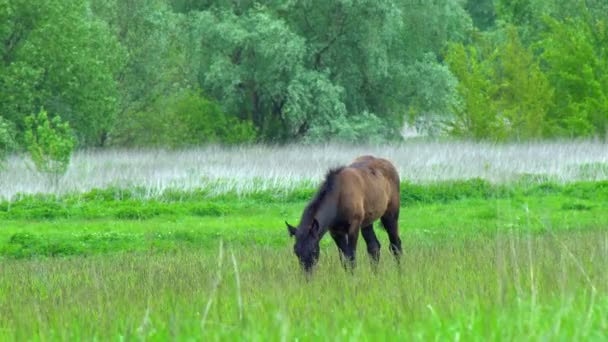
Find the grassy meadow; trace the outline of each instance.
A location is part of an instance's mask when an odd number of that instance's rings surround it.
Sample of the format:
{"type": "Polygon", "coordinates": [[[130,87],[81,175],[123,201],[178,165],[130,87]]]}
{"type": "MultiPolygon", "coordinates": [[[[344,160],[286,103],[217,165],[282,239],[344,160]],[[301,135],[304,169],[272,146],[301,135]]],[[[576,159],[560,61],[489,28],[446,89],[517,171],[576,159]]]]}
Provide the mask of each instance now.
{"type": "Polygon", "coordinates": [[[498,146],[462,143],[458,146],[436,143],[371,148],[338,146],[313,147],[322,157],[311,161],[305,148],[256,147],[233,149],[212,148],[179,152],[157,151],[82,152],[75,157],[67,177],[53,188],[27,168],[26,161],[15,156],[2,176],[2,201],[0,205],[0,340],[280,340],[601,340],[608,332],[608,154],[603,143],[576,143],[498,146]],[[295,223],[326,169],[365,153],[384,155],[395,161],[402,175],[400,227],[404,253],[400,266],[388,254],[386,235],[377,223],[375,229],[383,247],[378,272],[371,271],[364,242],[360,239],[357,267],[353,275],[342,270],[336,248],[327,236],[322,242],[321,261],[311,278],[300,273],[283,220],[295,223]]]}

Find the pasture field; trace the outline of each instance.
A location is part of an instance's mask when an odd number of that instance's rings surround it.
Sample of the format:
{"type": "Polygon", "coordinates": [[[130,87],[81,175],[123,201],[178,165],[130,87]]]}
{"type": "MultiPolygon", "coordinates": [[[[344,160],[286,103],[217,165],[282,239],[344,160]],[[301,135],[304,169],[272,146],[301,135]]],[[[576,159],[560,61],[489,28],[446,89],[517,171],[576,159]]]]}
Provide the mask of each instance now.
{"type": "Polygon", "coordinates": [[[358,251],[358,266],[353,275],[344,272],[330,238],[323,239],[321,261],[313,277],[307,278],[300,272],[282,219],[296,222],[313,188],[301,188],[277,197],[270,191],[241,196],[230,194],[209,198],[201,194],[175,191],[154,199],[137,199],[137,191],[111,189],[64,197],[30,196],[2,204],[0,239],[0,335],[7,340],[141,339],[148,340],[224,340],[244,337],[251,340],[367,340],[404,338],[421,340],[438,339],[600,339],[608,330],[608,182],[498,186],[479,180],[442,182],[426,185],[402,184],[404,204],[400,223],[405,252],[399,268],[388,254],[386,235],[377,227],[384,248],[378,273],[371,272],[363,242],[358,251]]]}
{"type": "MultiPolygon", "coordinates": [[[[389,256],[387,237],[378,223],[375,227],[383,249],[378,271],[373,272],[367,258],[364,240],[359,242],[357,267],[353,274],[344,271],[329,236],[322,241],[321,261],[311,278],[300,272],[283,220],[296,224],[318,181],[313,175],[359,151],[343,147],[306,171],[285,166],[283,179],[276,165],[264,172],[262,166],[234,174],[225,172],[189,183],[162,166],[157,173],[139,164],[144,182],[133,177],[114,184],[104,179],[124,168],[134,176],[135,168],[125,160],[106,167],[99,176],[87,167],[109,156],[78,160],[69,172],[83,174],[74,184],[66,182],[55,189],[19,181],[19,165],[12,164],[2,178],[11,187],[3,189],[0,205],[0,340],[238,340],[277,341],[338,340],[602,340],[608,333],[608,189],[606,155],[591,144],[584,154],[561,153],[556,164],[539,152],[563,145],[523,146],[522,151],[533,151],[516,166],[494,160],[485,168],[473,162],[510,149],[466,146],[458,157],[470,161],[469,166],[442,174],[431,165],[459,165],[445,156],[417,168],[429,179],[402,177],[400,229],[404,252],[400,266],[389,256]]],[[[235,157],[213,167],[224,171],[243,166],[244,161],[235,157]]],[[[202,167],[232,152],[220,151],[196,161],[202,167]]],[[[410,160],[396,148],[390,151],[402,171],[410,160]]],[[[282,161],[306,164],[286,153],[282,161]]],[[[571,152],[581,146],[572,144],[562,148],[571,152]]],[[[134,163],[163,163],[144,159],[134,163]]],[[[416,158],[427,153],[417,149],[416,158]]]]}

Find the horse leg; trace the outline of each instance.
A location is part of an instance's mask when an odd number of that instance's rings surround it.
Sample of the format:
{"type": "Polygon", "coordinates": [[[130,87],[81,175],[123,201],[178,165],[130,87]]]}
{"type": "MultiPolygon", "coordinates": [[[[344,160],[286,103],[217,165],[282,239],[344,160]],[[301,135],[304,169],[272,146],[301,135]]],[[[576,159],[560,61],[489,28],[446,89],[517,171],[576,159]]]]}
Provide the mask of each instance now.
{"type": "Polygon", "coordinates": [[[378,264],[380,256],[380,243],[377,238],[373,229],[373,224],[362,228],[362,235],[367,245],[367,250],[369,255],[372,262],[372,267],[376,268],[378,264]]]}
{"type": "Polygon", "coordinates": [[[356,263],[356,250],[359,233],[360,227],[360,221],[353,221],[350,225],[347,235],[348,249],[348,253],[346,256],[350,264],[351,270],[354,270],[356,263]]]}
{"type": "Polygon", "coordinates": [[[339,250],[339,254],[341,262],[345,269],[348,269],[347,256],[348,254],[349,256],[349,249],[347,236],[346,234],[332,231],[330,231],[330,234],[335,242],[339,250]]]}
{"type": "Polygon", "coordinates": [[[399,236],[398,227],[398,217],[399,215],[397,211],[396,213],[387,213],[381,217],[381,221],[387,232],[389,238],[390,244],[390,249],[398,263],[402,253],[401,240],[399,236]]]}

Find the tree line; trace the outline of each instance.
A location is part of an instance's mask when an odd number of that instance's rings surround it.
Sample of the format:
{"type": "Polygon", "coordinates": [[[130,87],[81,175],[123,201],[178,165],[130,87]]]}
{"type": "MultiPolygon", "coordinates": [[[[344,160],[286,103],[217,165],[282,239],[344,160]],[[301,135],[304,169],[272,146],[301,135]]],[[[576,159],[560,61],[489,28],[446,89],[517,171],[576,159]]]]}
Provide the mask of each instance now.
{"type": "Polygon", "coordinates": [[[206,143],[289,142],[321,142],[332,140],[355,142],[381,142],[399,140],[401,127],[407,122],[426,134],[499,141],[606,136],[608,117],[608,3],[604,0],[365,0],[351,1],[297,0],[291,1],[157,0],[0,0],[0,150],[24,149],[33,118],[43,113],[67,123],[78,147],[127,146],[181,147],[206,143]]]}

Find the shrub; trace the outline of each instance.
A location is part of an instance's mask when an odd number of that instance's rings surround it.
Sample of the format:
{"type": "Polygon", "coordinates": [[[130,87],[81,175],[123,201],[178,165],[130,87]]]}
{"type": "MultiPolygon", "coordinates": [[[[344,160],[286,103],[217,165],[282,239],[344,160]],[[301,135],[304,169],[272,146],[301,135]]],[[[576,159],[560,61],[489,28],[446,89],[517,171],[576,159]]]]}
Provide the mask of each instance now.
{"type": "Polygon", "coordinates": [[[147,147],[159,146],[177,148],[200,145],[209,143],[228,144],[236,144],[253,142],[256,137],[256,130],[251,122],[242,120],[223,112],[218,104],[194,91],[185,91],[159,101],[149,109],[144,111],[129,113],[121,121],[113,133],[113,145],[147,147]]]}
{"type": "Polygon", "coordinates": [[[189,211],[192,215],[199,216],[219,216],[223,215],[227,213],[227,208],[219,204],[208,202],[201,203],[191,206],[189,211]]]}
{"type": "Polygon", "coordinates": [[[24,135],[26,147],[35,166],[38,171],[47,175],[54,184],[65,174],[69,165],[75,142],[70,128],[67,122],[62,122],[60,117],[56,116],[50,121],[47,112],[42,108],[37,115],[33,115],[26,117],[25,122],[25,135],[24,135]]]}

